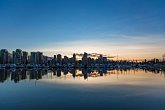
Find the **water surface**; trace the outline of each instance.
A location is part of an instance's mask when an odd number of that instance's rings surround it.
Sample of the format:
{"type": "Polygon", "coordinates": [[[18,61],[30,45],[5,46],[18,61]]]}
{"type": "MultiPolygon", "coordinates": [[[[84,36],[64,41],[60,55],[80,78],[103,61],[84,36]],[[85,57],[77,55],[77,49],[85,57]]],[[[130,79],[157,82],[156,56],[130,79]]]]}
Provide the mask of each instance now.
{"type": "Polygon", "coordinates": [[[153,70],[154,71],[140,70],[113,70],[99,69],[95,70],[87,69],[82,69],[78,70],[72,69],[68,69],[40,70],[36,69],[30,70],[8,70],[4,69],[0,71],[0,110],[45,110],[49,109],[58,110],[108,110],[149,110],[165,110],[165,72],[153,70]]]}

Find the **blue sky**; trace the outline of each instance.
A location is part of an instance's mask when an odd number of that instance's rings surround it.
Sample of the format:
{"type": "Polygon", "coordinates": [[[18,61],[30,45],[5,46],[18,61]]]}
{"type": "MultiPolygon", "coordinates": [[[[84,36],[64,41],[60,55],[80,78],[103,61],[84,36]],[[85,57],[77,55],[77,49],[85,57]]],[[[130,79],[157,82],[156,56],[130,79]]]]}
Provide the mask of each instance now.
{"type": "Polygon", "coordinates": [[[18,48],[29,51],[43,51],[49,55],[59,52],[63,53],[84,52],[95,52],[114,55],[120,54],[118,55],[125,58],[149,58],[156,57],[160,58],[165,51],[165,30],[164,32],[165,26],[165,0],[0,0],[0,46],[2,48],[7,48],[8,50],[12,50],[18,48]]]}

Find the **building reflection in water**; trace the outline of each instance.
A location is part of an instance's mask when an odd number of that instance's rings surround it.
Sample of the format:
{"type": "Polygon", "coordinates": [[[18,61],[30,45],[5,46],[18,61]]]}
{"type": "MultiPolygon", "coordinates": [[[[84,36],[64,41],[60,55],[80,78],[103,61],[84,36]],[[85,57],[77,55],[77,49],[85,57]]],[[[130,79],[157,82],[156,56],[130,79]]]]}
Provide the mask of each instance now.
{"type": "MultiPolygon", "coordinates": [[[[17,83],[22,80],[28,79],[33,80],[35,79],[36,80],[42,79],[44,75],[46,75],[51,74],[51,78],[53,76],[57,77],[68,76],[66,75],[71,74],[73,78],[79,77],[83,77],[85,81],[86,79],[87,81],[88,77],[99,77],[106,76],[112,74],[117,74],[117,77],[120,74],[128,75],[133,72],[135,73],[136,72],[140,70],[136,69],[122,69],[108,70],[104,68],[100,69],[90,69],[82,68],[84,69],[79,69],[69,68],[71,69],[65,68],[59,68],[55,69],[50,69],[52,70],[46,69],[0,69],[0,82],[2,83],[6,81],[6,80],[10,80],[15,82],[16,83],[17,83]]],[[[155,74],[160,74],[165,76],[165,71],[161,70],[149,69],[151,70],[144,70],[146,73],[151,72],[155,74]]]]}

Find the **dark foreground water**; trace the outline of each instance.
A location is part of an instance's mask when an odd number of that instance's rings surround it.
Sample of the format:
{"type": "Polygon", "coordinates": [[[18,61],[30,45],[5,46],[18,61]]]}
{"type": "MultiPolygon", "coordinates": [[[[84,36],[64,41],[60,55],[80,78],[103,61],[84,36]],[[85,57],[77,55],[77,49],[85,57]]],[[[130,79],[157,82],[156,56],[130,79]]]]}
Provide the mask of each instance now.
{"type": "Polygon", "coordinates": [[[133,70],[91,70],[87,70],[62,69],[64,70],[59,69],[57,70],[0,70],[0,110],[62,110],[165,110],[165,72],[159,71],[155,71],[133,70]]]}

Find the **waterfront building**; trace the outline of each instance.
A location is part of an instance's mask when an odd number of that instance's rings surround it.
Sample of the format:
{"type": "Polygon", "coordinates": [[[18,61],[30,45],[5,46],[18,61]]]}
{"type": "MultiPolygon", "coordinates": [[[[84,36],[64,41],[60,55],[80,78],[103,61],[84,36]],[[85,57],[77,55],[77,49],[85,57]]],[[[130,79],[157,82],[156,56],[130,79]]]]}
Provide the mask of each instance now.
{"type": "Polygon", "coordinates": [[[30,60],[30,64],[42,64],[44,59],[43,54],[42,52],[31,52],[30,60]]]}
{"type": "Polygon", "coordinates": [[[22,50],[20,49],[16,49],[16,51],[13,51],[13,63],[18,65],[22,64],[22,50]]]}
{"type": "Polygon", "coordinates": [[[48,61],[48,57],[47,56],[43,56],[43,63],[46,64],[47,64],[48,61]]]}
{"type": "Polygon", "coordinates": [[[28,52],[24,51],[23,52],[22,63],[24,64],[28,64],[28,52]]]}
{"type": "Polygon", "coordinates": [[[11,53],[8,53],[8,64],[11,64],[13,60],[12,55],[11,53]]]}
{"type": "Polygon", "coordinates": [[[83,65],[87,66],[88,62],[88,55],[85,51],[82,58],[82,61],[83,65]]]}
{"type": "Polygon", "coordinates": [[[57,62],[60,63],[61,63],[62,59],[62,55],[60,54],[58,54],[57,57],[57,62]]]}
{"type": "Polygon", "coordinates": [[[69,63],[69,58],[66,56],[64,56],[63,63],[65,64],[69,63]]]}
{"type": "Polygon", "coordinates": [[[57,56],[55,54],[54,56],[54,61],[58,60],[57,59],[57,56]]]}
{"type": "Polygon", "coordinates": [[[36,64],[37,60],[36,62],[37,57],[36,59],[37,56],[37,53],[35,52],[31,52],[30,59],[30,64],[36,64]]]}
{"type": "Polygon", "coordinates": [[[13,62],[11,63],[16,64],[16,52],[14,50],[12,53],[12,58],[13,62]]]}
{"type": "Polygon", "coordinates": [[[103,63],[103,56],[101,54],[98,58],[98,62],[101,63],[103,63]]]}
{"type": "Polygon", "coordinates": [[[8,63],[9,57],[9,53],[7,49],[1,49],[0,52],[0,64],[8,64],[9,62],[8,63]]]}
{"type": "Polygon", "coordinates": [[[55,66],[57,61],[57,56],[55,54],[52,61],[52,65],[55,66]]]}
{"type": "Polygon", "coordinates": [[[37,52],[37,64],[42,64],[43,62],[43,53],[41,52],[37,52]]]}
{"type": "Polygon", "coordinates": [[[74,52],[73,56],[73,60],[76,61],[76,54],[74,52]]]}

